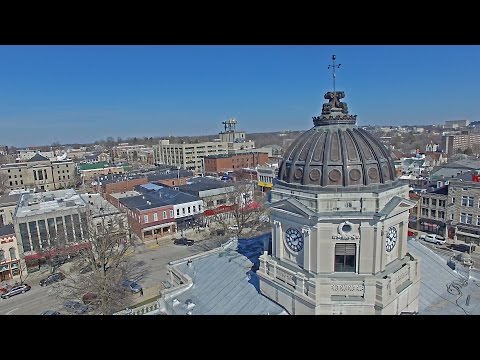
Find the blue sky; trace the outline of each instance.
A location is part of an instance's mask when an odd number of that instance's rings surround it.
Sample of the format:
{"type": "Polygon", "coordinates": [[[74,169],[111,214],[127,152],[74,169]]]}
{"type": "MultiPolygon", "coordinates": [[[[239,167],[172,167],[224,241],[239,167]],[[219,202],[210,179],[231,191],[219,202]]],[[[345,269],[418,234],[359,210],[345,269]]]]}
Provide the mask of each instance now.
{"type": "Polygon", "coordinates": [[[143,46],[69,46],[0,46],[0,144],[19,146],[43,145],[53,143],[91,142],[108,137],[191,135],[215,134],[222,130],[222,121],[234,116],[238,122],[237,128],[249,132],[259,132],[308,129],[313,126],[311,117],[319,114],[325,92],[333,89],[331,73],[327,68],[333,54],[337,54],[337,62],[342,64],[337,73],[337,90],[345,91],[350,113],[357,114],[359,125],[441,124],[448,120],[461,119],[480,120],[480,70],[480,46],[403,46],[323,45],[299,46],[244,45],[188,46],[161,45],[143,46]]]}

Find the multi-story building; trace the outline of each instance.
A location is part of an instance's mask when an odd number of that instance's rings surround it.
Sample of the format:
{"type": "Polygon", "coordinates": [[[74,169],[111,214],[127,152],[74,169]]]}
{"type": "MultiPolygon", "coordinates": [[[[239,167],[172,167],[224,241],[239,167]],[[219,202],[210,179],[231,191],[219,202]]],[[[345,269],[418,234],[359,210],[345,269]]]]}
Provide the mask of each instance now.
{"type": "Polygon", "coordinates": [[[216,175],[230,171],[237,171],[243,168],[254,168],[258,166],[264,165],[268,162],[269,158],[267,153],[261,153],[252,152],[248,153],[231,154],[217,155],[212,155],[204,157],[204,170],[206,175],[216,175]]]}
{"type": "Polygon", "coordinates": [[[151,197],[159,199],[169,204],[173,205],[174,215],[177,229],[183,230],[192,226],[194,222],[199,221],[204,209],[202,200],[196,196],[189,194],[164,186],[160,186],[156,184],[150,183],[144,185],[140,185],[135,188],[135,190],[145,195],[150,195],[151,197]]]}
{"type": "Polygon", "coordinates": [[[24,261],[20,259],[17,241],[13,224],[4,226],[0,226],[0,281],[10,280],[19,277],[25,276],[27,272],[24,261]]]}
{"type": "MultiPolygon", "coordinates": [[[[146,184],[150,182],[174,187],[185,184],[188,179],[193,176],[192,172],[184,170],[175,170],[165,169],[167,170],[149,172],[145,173],[124,175],[118,175],[112,174],[100,177],[97,186],[97,191],[102,194],[103,197],[110,201],[109,194],[116,193],[120,193],[134,190],[135,186],[146,184]]],[[[116,203],[115,201],[111,203],[116,203]]]]}
{"type": "Polygon", "coordinates": [[[178,186],[179,191],[196,196],[202,200],[204,209],[203,216],[208,217],[220,213],[230,212],[232,204],[230,194],[235,191],[235,187],[230,183],[226,183],[219,180],[206,177],[197,177],[189,180],[186,185],[178,186]]]}
{"type": "Polygon", "coordinates": [[[169,234],[173,234],[176,230],[176,224],[173,206],[169,201],[147,194],[143,194],[135,196],[127,196],[119,198],[120,208],[126,211],[131,229],[138,238],[143,240],[160,238],[169,234]]]}
{"type": "Polygon", "coordinates": [[[127,229],[127,220],[124,214],[106,201],[98,194],[78,194],[72,189],[29,194],[22,194],[14,214],[14,226],[19,248],[19,256],[25,260],[27,267],[35,267],[41,263],[45,262],[45,258],[59,250],[66,254],[75,252],[82,248],[90,246],[89,241],[97,229],[101,226],[100,222],[111,223],[119,226],[111,228],[116,231],[120,228],[127,229]]]}
{"type": "Polygon", "coordinates": [[[112,148],[113,154],[115,158],[123,158],[129,160],[136,160],[138,156],[138,153],[143,151],[145,150],[152,149],[144,145],[140,144],[136,145],[130,145],[127,143],[122,143],[115,146],[112,148]]]}
{"type": "Polygon", "coordinates": [[[160,140],[158,146],[155,151],[155,164],[165,164],[193,171],[196,173],[202,173],[203,169],[203,157],[210,155],[228,154],[228,142],[216,142],[218,141],[194,143],[170,144],[169,140],[160,140]]]}
{"type": "Polygon", "coordinates": [[[43,253],[53,248],[63,248],[67,249],[73,245],[88,240],[87,219],[88,204],[72,189],[30,194],[22,194],[14,214],[14,226],[19,245],[20,257],[24,257],[28,266],[36,266],[39,260],[45,257],[43,253]]]}
{"type": "Polygon", "coordinates": [[[459,150],[463,151],[469,148],[473,150],[474,147],[480,145],[480,133],[467,131],[463,131],[453,134],[449,133],[445,133],[442,137],[442,151],[450,156],[454,154],[459,150]]]}
{"type": "Polygon", "coordinates": [[[452,128],[458,128],[467,127],[470,123],[470,121],[468,120],[450,120],[445,122],[445,127],[452,128]]]}
{"type": "Polygon", "coordinates": [[[447,207],[448,187],[442,187],[422,194],[420,200],[419,198],[418,207],[419,212],[417,215],[416,229],[430,233],[438,234],[444,236],[446,229],[447,207]]]}
{"type": "Polygon", "coordinates": [[[54,159],[55,157],[54,151],[43,151],[31,149],[19,149],[18,152],[18,158],[17,156],[18,161],[23,162],[27,161],[34,157],[37,154],[48,159],[54,159]]]}
{"type": "MultiPolygon", "coordinates": [[[[452,236],[458,240],[480,245],[480,184],[478,175],[479,171],[475,171],[460,175],[455,179],[449,181],[448,187],[446,219],[449,237],[452,236]]],[[[480,247],[476,245],[476,251],[480,251],[480,247]]]]}
{"type": "Polygon", "coordinates": [[[27,190],[31,189],[42,190],[53,190],[66,188],[74,185],[75,177],[75,167],[73,161],[69,160],[52,161],[38,154],[37,154],[25,162],[6,164],[0,166],[0,173],[4,174],[8,177],[6,184],[9,190],[27,190]]]}
{"type": "Polygon", "coordinates": [[[18,201],[22,195],[18,194],[13,194],[11,195],[6,195],[0,196],[0,227],[9,224],[13,224],[13,214],[17,205],[18,201]]]}
{"type": "Polygon", "coordinates": [[[257,168],[257,184],[260,189],[264,192],[271,190],[272,187],[275,179],[278,173],[278,167],[264,166],[260,166],[258,167],[257,168]]]}
{"type": "Polygon", "coordinates": [[[81,177],[84,181],[88,181],[95,180],[99,177],[108,175],[113,174],[123,174],[125,171],[124,166],[118,166],[103,162],[97,162],[99,163],[87,164],[82,164],[78,165],[79,172],[81,177]]]}

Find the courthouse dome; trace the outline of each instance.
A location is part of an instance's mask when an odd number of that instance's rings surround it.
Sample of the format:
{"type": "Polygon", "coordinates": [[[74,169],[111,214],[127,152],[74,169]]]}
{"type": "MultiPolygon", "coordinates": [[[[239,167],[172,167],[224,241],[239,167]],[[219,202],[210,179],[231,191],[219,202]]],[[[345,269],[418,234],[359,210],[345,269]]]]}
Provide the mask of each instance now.
{"type": "Polygon", "coordinates": [[[344,92],[338,91],[334,92],[327,92],[324,97],[329,101],[323,105],[321,116],[313,117],[314,127],[298,137],[286,151],[278,173],[278,180],[291,184],[311,186],[348,187],[370,186],[392,182],[396,179],[394,165],[387,149],[376,137],[356,125],[356,115],[349,115],[347,104],[339,100],[345,97],[344,92]]]}

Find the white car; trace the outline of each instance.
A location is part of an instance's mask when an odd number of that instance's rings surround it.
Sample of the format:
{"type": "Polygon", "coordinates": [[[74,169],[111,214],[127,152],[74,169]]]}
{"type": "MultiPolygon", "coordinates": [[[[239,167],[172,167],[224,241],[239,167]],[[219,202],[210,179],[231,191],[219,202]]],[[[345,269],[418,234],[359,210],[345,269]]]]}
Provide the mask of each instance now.
{"type": "Polygon", "coordinates": [[[427,235],[422,235],[418,238],[427,242],[433,243],[438,245],[442,245],[446,243],[446,242],[445,238],[439,235],[431,234],[425,234],[427,235]]]}

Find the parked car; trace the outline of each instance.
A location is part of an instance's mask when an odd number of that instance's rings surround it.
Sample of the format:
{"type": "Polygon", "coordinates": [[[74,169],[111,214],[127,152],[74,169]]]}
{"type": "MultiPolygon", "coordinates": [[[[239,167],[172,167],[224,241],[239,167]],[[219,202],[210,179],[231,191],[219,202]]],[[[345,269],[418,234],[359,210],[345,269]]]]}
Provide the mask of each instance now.
{"type": "Polygon", "coordinates": [[[61,280],[65,279],[65,275],[63,273],[59,272],[55,273],[53,273],[48,276],[47,277],[47,278],[40,280],[40,286],[46,286],[51,284],[55,282],[61,281],[61,280]]]}
{"type": "Polygon", "coordinates": [[[87,312],[88,311],[88,307],[78,301],[75,301],[69,300],[64,303],[64,307],[68,312],[76,314],[83,314],[87,312]]]}
{"type": "Polygon", "coordinates": [[[0,294],[3,294],[7,292],[7,288],[2,286],[0,286],[0,294]]]}
{"type": "Polygon", "coordinates": [[[431,234],[425,234],[418,237],[422,240],[439,245],[441,245],[445,244],[446,241],[445,238],[439,235],[431,234]]]}
{"type": "Polygon", "coordinates": [[[43,315],[61,315],[61,313],[57,311],[51,310],[47,310],[45,311],[44,311],[40,314],[43,315]]]}
{"type": "Polygon", "coordinates": [[[231,225],[233,226],[229,226],[228,229],[233,231],[237,231],[238,229],[238,225],[231,225]]]}
{"type": "Polygon", "coordinates": [[[87,292],[87,293],[83,295],[82,300],[84,304],[88,306],[97,307],[101,305],[101,299],[98,299],[98,295],[92,292],[87,292]]]}
{"type": "Polygon", "coordinates": [[[24,283],[24,284],[14,286],[9,290],[3,294],[2,293],[1,298],[6,299],[19,294],[22,293],[24,293],[30,290],[31,288],[30,286],[24,283]]]}
{"type": "Polygon", "coordinates": [[[124,280],[121,284],[121,286],[129,290],[134,293],[138,293],[142,291],[143,291],[142,286],[135,282],[131,280],[124,280]]]}
{"type": "Polygon", "coordinates": [[[451,247],[451,249],[458,251],[469,253],[470,253],[471,250],[473,251],[475,248],[472,244],[472,248],[470,251],[470,244],[452,244],[451,247]]]}
{"type": "Polygon", "coordinates": [[[188,239],[184,237],[177,239],[174,240],[174,244],[176,245],[191,246],[194,244],[194,240],[188,239]]]}
{"type": "Polygon", "coordinates": [[[417,235],[417,232],[416,232],[409,230],[408,231],[407,236],[409,237],[413,237],[417,235]]]}

